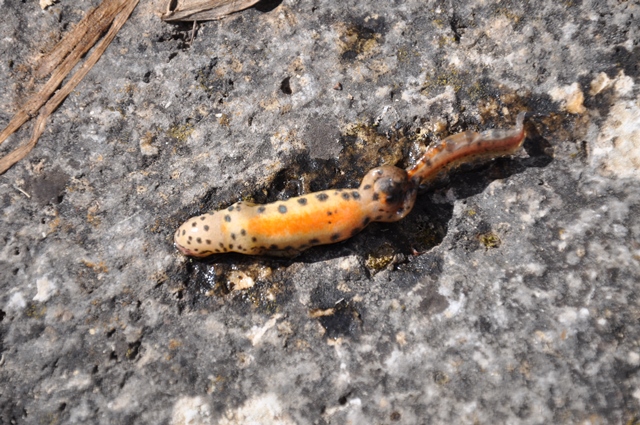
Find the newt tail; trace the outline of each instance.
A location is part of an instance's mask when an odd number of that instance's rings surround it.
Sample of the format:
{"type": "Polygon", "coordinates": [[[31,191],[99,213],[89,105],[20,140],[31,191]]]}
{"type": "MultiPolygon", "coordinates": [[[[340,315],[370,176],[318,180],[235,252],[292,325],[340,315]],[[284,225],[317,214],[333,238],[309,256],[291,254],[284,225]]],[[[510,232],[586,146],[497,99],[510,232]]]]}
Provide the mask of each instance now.
{"type": "Polygon", "coordinates": [[[414,166],[407,170],[408,177],[416,184],[423,185],[432,181],[439,175],[464,163],[479,161],[514,154],[521,146],[525,138],[524,123],[526,112],[520,112],[516,119],[516,125],[514,129],[497,129],[487,130],[480,133],[467,131],[449,136],[428,149],[418,162],[414,166]]]}

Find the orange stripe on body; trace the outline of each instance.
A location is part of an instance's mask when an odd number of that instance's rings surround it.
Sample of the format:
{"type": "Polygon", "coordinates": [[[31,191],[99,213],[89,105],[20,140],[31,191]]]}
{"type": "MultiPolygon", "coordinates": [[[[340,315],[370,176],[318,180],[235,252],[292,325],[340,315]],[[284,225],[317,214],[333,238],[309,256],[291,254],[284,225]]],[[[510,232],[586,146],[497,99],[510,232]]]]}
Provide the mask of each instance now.
{"type": "Polygon", "coordinates": [[[359,202],[352,200],[345,200],[335,197],[324,202],[317,202],[301,207],[290,207],[286,215],[272,210],[261,214],[257,214],[247,220],[246,229],[249,234],[263,241],[274,241],[280,245],[298,245],[306,243],[311,239],[318,239],[325,244],[335,233],[340,233],[340,238],[333,241],[343,240],[351,236],[351,231],[359,226],[364,218],[364,213],[359,202]]]}

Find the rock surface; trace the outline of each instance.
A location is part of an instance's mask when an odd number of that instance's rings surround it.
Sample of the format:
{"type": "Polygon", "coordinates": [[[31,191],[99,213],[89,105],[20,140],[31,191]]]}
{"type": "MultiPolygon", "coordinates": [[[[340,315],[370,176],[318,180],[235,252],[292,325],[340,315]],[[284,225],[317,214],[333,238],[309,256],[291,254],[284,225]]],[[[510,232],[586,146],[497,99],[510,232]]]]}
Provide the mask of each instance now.
{"type": "MultiPolygon", "coordinates": [[[[34,152],[0,178],[0,424],[245,424],[636,423],[640,418],[640,300],[635,291],[640,279],[640,7],[634,1],[442,2],[412,0],[387,2],[286,1],[265,3],[217,22],[200,23],[191,42],[191,23],[170,25],[157,18],[164,2],[143,0],[97,65],[54,115],[34,152]],[[530,111],[525,148],[520,156],[461,171],[421,194],[413,213],[396,224],[375,224],[345,243],[315,248],[292,260],[227,255],[200,262],[181,257],[172,247],[172,232],[187,217],[249,198],[261,203],[331,187],[356,187],[365,171],[379,164],[411,165],[425,144],[459,131],[510,127],[521,110],[530,111]]],[[[78,2],[62,0],[43,11],[36,2],[4,1],[0,37],[0,121],[3,127],[35,87],[30,76],[36,62],[97,0],[78,2]]],[[[27,125],[0,148],[3,154],[30,134],[27,125]]]]}

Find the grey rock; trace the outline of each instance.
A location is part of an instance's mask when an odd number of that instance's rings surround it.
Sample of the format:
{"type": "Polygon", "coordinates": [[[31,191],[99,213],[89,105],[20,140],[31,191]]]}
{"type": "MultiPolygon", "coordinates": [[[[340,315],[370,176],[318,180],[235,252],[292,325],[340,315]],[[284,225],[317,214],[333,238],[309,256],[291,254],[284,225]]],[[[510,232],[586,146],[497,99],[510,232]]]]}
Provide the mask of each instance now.
{"type": "MultiPolygon", "coordinates": [[[[636,291],[640,276],[640,108],[638,4],[632,1],[567,2],[343,2],[286,0],[262,4],[217,22],[199,23],[191,44],[191,24],[166,24],[155,13],[166,6],[160,1],[142,2],[96,66],[50,119],[44,135],[30,155],[0,178],[0,423],[273,424],[636,423],[640,409],[640,306],[636,291]],[[529,110],[528,137],[522,155],[459,171],[421,194],[413,213],[396,224],[375,223],[345,243],[317,247],[292,260],[227,255],[199,262],[180,256],[172,246],[173,231],[186,218],[249,197],[261,203],[331,187],[357,187],[366,170],[381,164],[411,165],[425,144],[459,131],[511,127],[519,111],[529,110]]],[[[0,28],[0,124],[4,125],[34,89],[30,73],[40,52],[44,52],[97,1],[56,3],[43,12],[35,2],[0,2],[4,15],[0,28]]],[[[2,154],[30,135],[28,124],[0,148],[2,154]]]]}

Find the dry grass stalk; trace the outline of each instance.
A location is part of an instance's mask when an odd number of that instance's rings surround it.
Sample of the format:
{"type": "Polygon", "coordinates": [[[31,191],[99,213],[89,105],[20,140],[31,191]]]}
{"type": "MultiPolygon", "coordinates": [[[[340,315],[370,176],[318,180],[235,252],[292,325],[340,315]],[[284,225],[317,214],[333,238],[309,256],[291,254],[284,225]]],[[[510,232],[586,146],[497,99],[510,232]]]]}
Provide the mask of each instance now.
{"type": "Polygon", "coordinates": [[[165,21],[171,22],[188,21],[200,21],[220,19],[232,13],[246,9],[256,4],[260,0],[169,0],[166,11],[161,17],[165,21]]]}
{"type": "Polygon", "coordinates": [[[0,159],[0,175],[27,155],[34,147],[45,128],[47,119],[86,75],[99,59],[129,17],[139,0],[104,0],[102,4],[87,14],[60,42],[47,57],[43,59],[35,74],[40,77],[51,73],[51,77],[38,93],[32,96],[14,116],[6,127],[0,134],[0,145],[34,115],[39,112],[30,140],[7,154],[0,159]],[[53,94],[67,76],[78,63],[84,54],[91,49],[107,29],[109,30],[79,69],[60,90],[53,94]]]}

